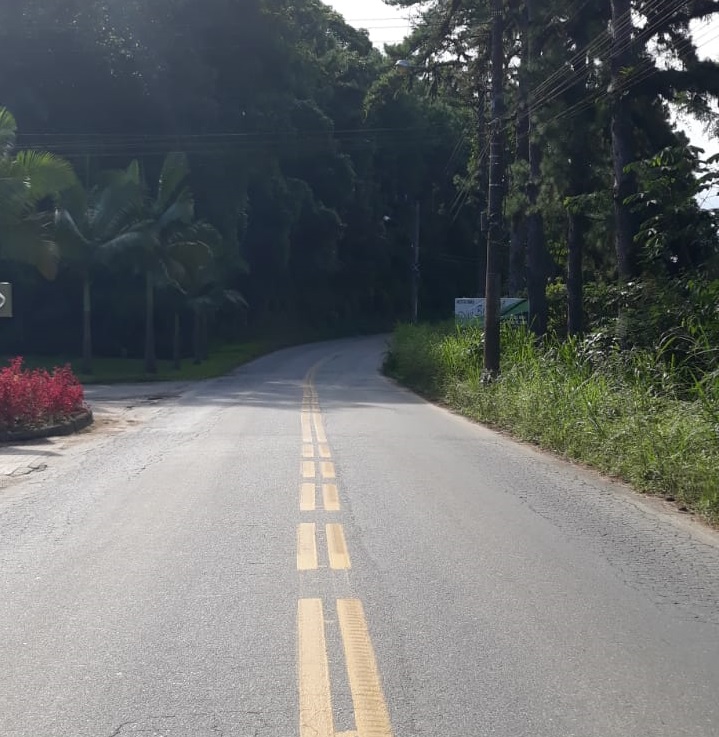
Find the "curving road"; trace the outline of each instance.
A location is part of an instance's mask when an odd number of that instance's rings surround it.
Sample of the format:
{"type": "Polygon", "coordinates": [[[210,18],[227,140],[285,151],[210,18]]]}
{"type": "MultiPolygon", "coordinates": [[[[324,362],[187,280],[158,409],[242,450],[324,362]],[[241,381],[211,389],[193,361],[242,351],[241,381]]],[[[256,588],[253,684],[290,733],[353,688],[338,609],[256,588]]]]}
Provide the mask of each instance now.
{"type": "Polygon", "coordinates": [[[311,345],[270,355],[224,378],[150,397],[154,409],[116,432],[98,431],[60,453],[49,454],[45,469],[0,485],[0,737],[214,737],[714,737],[719,732],[719,537],[656,500],[649,500],[427,404],[378,375],[384,340],[372,338],[311,345]]]}

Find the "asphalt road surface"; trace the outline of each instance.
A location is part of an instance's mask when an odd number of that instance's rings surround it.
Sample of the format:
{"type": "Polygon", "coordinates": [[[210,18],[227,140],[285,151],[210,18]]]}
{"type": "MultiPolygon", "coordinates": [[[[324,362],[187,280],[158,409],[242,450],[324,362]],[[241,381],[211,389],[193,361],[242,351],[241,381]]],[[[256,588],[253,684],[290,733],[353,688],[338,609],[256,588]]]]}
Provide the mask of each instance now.
{"type": "Polygon", "coordinates": [[[719,538],[683,514],[428,405],[377,374],[385,342],[373,338],[312,345],[270,355],[226,377],[159,398],[152,414],[115,432],[96,433],[85,445],[49,460],[45,469],[0,489],[0,737],[218,737],[717,737],[719,729],[719,538]]]}

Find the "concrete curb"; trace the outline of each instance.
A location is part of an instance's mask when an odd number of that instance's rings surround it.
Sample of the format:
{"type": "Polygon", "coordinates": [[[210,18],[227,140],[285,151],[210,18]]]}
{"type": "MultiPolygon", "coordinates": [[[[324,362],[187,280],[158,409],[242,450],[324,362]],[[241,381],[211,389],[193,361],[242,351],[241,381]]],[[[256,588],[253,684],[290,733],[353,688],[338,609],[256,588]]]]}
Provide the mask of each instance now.
{"type": "Polygon", "coordinates": [[[54,436],[66,436],[72,434],[88,427],[94,420],[92,411],[88,408],[83,410],[71,418],[63,422],[43,427],[29,429],[25,430],[0,432],[0,443],[4,443],[28,441],[54,436]]]}

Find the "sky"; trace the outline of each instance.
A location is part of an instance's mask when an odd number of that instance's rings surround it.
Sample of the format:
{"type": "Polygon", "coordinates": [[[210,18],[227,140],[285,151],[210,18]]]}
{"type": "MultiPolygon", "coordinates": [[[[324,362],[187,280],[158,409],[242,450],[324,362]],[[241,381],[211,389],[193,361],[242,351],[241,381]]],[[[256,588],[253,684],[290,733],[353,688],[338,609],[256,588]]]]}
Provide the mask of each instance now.
{"type": "Polygon", "coordinates": [[[395,43],[400,41],[409,33],[409,10],[405,8],[399,8],[388,6],[381,0],[325,0],[326,3],[342,14],[351,25],[369,30],[372,41],[380,49],[387,43],[395,43]]]}

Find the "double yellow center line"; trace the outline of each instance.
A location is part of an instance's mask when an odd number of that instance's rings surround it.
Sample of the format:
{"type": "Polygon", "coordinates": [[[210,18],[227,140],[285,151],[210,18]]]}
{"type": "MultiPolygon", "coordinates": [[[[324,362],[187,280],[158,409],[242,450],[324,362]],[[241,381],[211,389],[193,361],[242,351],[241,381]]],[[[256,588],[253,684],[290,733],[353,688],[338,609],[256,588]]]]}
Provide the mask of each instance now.
{"type": "MultiPolygon", "coordinates": [[[[336,732],[332,700],[332,693],[325,626],[325,607],[321,598],[304,598],[299,600],[297,616],[300,737],[392,737],[391,725],[374,652],[362,604],[359,599],[337,599],[333,606],[339,626],[350,691],[354,708],[355,730],[336,732]]],[[[301,514],[317,512],[319,503],[323,512],[341,513],[341,503],[331,451],[328,444],[317,394],[313,381],[314,369],[305,378],[301,418],[302,452],[299,506],[301,514]],[[318,502],[318,479],[322,487],[318,502]]],[[[297,568],[299,572],[314,571],[323,568],[335,571],[347,571],[352,568],[344,528],[340,522],[327,523],[323,527],[312,521],[302,521],[297,528],[297,568]],[[323,534],[326,550],[326,565],[320,561],[318,538],[323,534]]]]}

